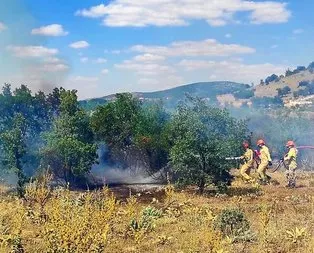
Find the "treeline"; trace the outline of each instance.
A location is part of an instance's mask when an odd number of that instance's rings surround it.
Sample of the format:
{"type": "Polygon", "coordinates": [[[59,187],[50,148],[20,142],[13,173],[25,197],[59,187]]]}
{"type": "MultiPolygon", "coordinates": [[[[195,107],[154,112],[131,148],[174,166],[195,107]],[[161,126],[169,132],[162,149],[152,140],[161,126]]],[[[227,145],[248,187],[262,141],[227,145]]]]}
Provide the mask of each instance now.
{"type": "Polygon", "coordinates": [[[213,184],[223,188],[230,183],[229,164],[223,159],[227,156],[241,154],[241,141],[246,138],[247,128],[244,122],[235,119],[225,110],[211,107],[203,100],[191,97],[187,97],[176,109],[173,113],[167,112],[161,103],[144,104],[130,94],[117,94],[116,99],[104,105],[98,106],[92,113],[84,111],[79,104],[76,91],[56,88],[49,94],[38,92],[34,94],[24,85],[12,90],[10,85],[4,85],[0,98],[0,141],[1,171],[13,171],[18,179],[17,188],[20,196],[23,196],[24,185],[34,173],[39,173],[43,170],[49,169],[54,176],[55,180],[62,179],[74,186],[85,182],[93,164],[98,163],[97,150],[103,143],[109,148],[108,163],[117,164],[122,167],[128,169],[135,167],[145,168],[147,174],[153,174],[158,171],[171,168],[177,183],[182,185],[191,184],[197,184],[202,192],[206,184],[213,184]]]}

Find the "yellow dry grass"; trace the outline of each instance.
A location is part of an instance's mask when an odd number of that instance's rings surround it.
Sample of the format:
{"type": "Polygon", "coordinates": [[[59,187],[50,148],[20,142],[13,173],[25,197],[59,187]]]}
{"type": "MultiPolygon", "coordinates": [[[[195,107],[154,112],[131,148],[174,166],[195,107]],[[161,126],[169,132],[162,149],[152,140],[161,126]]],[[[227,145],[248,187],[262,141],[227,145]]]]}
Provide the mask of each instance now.
{"type": "Polygon", "coordinates": [[[73,192],[66,189],[50,190],[45,181],[37,182],[28,186],[26,200],[20,200],[9,194],[2,188],[0,199],[0,252],[178,252],[254,252],[303,252],[307,253],[314,252],[314,191],[312,174],[305,173],[299,174],[299,187],[295,189],[284,189],[284,175],[276,172],[273,176],[281,184],[260,187],[255,185],[246,185],[236,178],[228,194],[220,194],[210,191],[201,196],[196,194],[194,190],[176,191],[169,185],[162,191],[152,193],[149,198],[136,195],[118,200],[110,190],[104,189],[92,192],[73,192]],[[251,225],[251,231],[256,235],[250,240],[235,242],[213,228],[213,222],[222,209],[235,207],[243,210],[251,225]]]}

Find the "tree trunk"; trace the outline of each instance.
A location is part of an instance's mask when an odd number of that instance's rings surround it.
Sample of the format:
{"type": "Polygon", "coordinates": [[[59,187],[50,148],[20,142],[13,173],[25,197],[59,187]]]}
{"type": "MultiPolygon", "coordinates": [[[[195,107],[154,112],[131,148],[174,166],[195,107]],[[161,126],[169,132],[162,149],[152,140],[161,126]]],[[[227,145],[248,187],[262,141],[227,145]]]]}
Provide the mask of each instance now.
{"type": "Polygon", "coordinates": [[[199,189],[199,193],[202,194],[204,193],[205,185],[205,177],[202,177],[199,181],[198,185],[199,189]]]}

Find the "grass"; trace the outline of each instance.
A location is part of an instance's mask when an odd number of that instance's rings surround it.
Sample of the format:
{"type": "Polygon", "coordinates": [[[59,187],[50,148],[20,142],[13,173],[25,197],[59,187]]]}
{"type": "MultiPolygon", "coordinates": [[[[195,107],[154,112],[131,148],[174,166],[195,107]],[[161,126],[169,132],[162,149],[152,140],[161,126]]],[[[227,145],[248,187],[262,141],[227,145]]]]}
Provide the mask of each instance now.
{"type": "Polygon", "coordinates": [[[147,193],[124,196],[115,193],[119,189],[105,189],[89,192],[73,192],[66,189],[59,189],[51,190],[45,180],[38,181],[28,186],[26,200],[19,200],[2,185],[0,192],[0,252],[178,252],[214,252],[218,253],[229,252],[314,252],[314,188],[310,186],[314,176],[303,172],[298,183],[300,187],[293,189],[284,189],[284,175],[280,173],[274,173],[273,178],[281,184],[260,187],[243,184],[240,179],[235,180],[231,188],[227,194],[216,194],[212,191],[208,191],[200,197],[193,188],[182,191],[176,191],[169,184],[164,190],[147,193]],[[214,228],[214,224],[221,211],[226,210],[241,210],[250,224],[250,233],[246,233],[235,239],[214,228]]]}

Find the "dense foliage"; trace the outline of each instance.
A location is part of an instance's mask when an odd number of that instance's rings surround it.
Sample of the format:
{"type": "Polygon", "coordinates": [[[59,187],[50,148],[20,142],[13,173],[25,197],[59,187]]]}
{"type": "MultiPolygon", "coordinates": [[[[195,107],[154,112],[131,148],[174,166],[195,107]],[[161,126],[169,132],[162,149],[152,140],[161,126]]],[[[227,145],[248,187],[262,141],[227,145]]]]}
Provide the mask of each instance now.
{"type": "Polygon", "coordinates": [[[230,175],[228,172],[230,165],[224,158],[228,156],[237,155],[241,152],[240,144],[239,140],[243,140],[246,136],[246,127],[244,122],[238,121],[231,117],[227,111],[210,107],[204,102],[198,99],[191,98],[181,105],[178,109],[172,120],[171,125],[173,145],[170,152],[171,162],[175,170],[178,174],[179,183],[184,185],[191,184],[196,184],[202,193],[206,184],[214,184],[222,187],[230,183],[230,175]]]}

